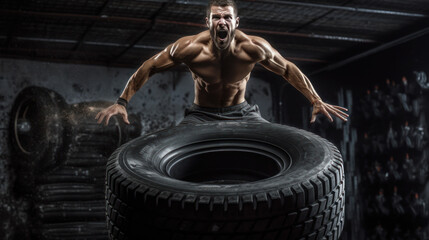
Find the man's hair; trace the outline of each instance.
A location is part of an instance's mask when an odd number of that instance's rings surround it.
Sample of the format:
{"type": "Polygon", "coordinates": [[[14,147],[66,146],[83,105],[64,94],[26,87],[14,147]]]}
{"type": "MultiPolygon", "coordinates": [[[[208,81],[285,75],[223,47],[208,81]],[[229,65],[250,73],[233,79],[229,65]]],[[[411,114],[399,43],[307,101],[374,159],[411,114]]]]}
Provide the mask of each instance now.
{"type": "Polygon", "coordinates": [[[211,6],[219,6],[223,7],[228,6],[232,6],[234,10],[234,14],[236,18],[238,14],[237,3],[233,0],[209,0],[206,10],[206,16],[209,17],[211,12],[211,6]]]}

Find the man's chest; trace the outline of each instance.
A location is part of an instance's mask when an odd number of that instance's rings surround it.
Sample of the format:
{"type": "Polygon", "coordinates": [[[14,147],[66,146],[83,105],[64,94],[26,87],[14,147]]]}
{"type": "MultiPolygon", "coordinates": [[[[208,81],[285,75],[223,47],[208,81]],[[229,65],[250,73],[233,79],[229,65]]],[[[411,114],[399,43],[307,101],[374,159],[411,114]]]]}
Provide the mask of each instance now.
{"type": "Polygon", "coordinates": [[[252,70],[255,64],[253,60],[245,56],[232,54],[227,56],[217,57],[211,54],[201,54],[188,62],[186,64],[192,72],[201,78],[208,82],[215,82],[224,81],[230,82],[239,81],[246,77],[252,70]]]}

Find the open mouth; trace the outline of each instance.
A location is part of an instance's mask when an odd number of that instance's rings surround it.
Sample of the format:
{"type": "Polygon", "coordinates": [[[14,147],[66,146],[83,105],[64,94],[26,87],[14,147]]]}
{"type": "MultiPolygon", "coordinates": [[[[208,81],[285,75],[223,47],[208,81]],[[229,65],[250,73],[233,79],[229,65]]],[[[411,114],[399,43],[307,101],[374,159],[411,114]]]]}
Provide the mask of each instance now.
{"type": "Polygon", "coordinates": [[[224,39],[227,37],[228,33],[226,30],[219,30],[218,33],[218,37],[223,40],[224,39]]]}

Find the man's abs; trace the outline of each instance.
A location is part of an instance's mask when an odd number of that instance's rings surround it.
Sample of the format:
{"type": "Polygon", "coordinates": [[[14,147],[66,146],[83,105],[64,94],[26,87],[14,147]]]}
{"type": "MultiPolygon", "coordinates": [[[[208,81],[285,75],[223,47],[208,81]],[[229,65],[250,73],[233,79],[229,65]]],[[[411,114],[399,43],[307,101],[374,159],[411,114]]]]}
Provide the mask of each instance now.
{"type": "Polygon", "coordinates": [[[202,107],[220,108],[225,107],[236,105],[241,103],[245,101],[245,94],[246,86],[248,78],[243,79],[239,81],[232,83],[226,83],[222,82],[214,83],[210,83],[206,82],[199,78],[194,78],[195,82],[195,98],[194,103],[202,107]]]}

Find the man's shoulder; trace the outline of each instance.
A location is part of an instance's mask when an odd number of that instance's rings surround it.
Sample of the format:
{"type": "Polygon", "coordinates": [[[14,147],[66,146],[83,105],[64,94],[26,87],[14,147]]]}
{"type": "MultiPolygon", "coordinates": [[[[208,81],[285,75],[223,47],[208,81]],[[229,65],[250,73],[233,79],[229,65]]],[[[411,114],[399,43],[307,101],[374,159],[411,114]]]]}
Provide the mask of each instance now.
{"type": "Polygon", "coordinates": [[[179,39],[174,43],[173,43],[171,47],[170,54],[173,56],[180,56],[185,57],[183,56],[191,55],[197,52],[199,52],[210,39],[210,35],[208,31],[205,31],[195,35],[186,36],[179,39]]]}
{"type": "Polygon", "coordinates": [[[237,39],[239,43],[248,45],[256,47],[257,46],[270,46],[268,42],[268,41],[263,38],[258,36],[245,34],[244,32],[237,30],[237,39]]]}
{"type": "Polygon", "coordinates": [[[268,41],[261,37],[252,35],[248,35],[242,32],[237,30],[237,42],[241,47],[242,49],[252,55],[257,54],[257,55],[264,54],[265,52],[270,50],[271,46],[268,42],[268,41]]]}
{"type": "Polygon", "coordinates": [[[182,37],[175,42],[174,44],[178,46],[176,47],[182,48],[186,48],[200,44],[203,44],[209,41],[210,39],[210,35],[208,31],[204,31],[195,35],[186,36],[182,37]]]}

